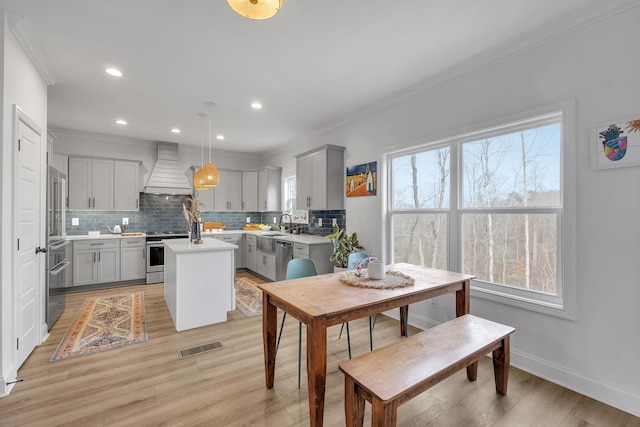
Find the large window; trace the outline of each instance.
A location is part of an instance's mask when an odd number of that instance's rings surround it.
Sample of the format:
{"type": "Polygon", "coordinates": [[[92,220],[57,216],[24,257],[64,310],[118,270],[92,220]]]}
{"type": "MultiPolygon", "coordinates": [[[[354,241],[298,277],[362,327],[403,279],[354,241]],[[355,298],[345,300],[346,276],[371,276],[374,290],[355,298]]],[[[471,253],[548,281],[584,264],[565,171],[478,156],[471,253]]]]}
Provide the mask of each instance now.
{"type": "Polygon", "coordinates": [[[562,253],[564,232],[563,227],[563,164],[564,130],[563,113],[559,111],[537,115],[429,144],[405,148],[388,154],[385,158],[388,170],[388,224],[392,237],[389,247],[394,262],[407,262],[431,267],[461,271],[476,276],[472,287],[474,295],[540,307],[544,310],[564,310],[564,289],[562,253]]]}

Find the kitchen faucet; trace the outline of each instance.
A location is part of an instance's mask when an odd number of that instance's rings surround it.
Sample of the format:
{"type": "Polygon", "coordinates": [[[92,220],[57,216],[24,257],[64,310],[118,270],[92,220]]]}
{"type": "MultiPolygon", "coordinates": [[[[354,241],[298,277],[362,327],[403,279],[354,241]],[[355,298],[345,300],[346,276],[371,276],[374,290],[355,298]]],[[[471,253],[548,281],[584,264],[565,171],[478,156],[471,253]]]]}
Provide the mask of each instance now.
{"type": "Polygon", "coordinates": [[[292,224],[293,219],[292,215],[288,214],[285,213],[285,214],[280,215],[279,221],[278,221],[280,229],[282,229],[282,221],[284,217],[288,217],[289,219],[289,233],[293,233],[293,228],[292,224]]]}

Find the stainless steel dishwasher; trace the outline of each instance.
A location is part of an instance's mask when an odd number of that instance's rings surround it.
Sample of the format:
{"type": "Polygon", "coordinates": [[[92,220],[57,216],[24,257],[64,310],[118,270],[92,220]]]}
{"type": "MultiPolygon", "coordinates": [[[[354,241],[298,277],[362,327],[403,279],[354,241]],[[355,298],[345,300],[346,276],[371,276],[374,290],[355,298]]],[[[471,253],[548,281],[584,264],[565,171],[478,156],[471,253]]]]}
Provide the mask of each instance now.
{"type": "Polygon", "coordinates": [[[275,245],[276,247],[276,281],[285,280],[287,264],[293,257],[293,244],[290,242],[276,239],[275,245]]]}

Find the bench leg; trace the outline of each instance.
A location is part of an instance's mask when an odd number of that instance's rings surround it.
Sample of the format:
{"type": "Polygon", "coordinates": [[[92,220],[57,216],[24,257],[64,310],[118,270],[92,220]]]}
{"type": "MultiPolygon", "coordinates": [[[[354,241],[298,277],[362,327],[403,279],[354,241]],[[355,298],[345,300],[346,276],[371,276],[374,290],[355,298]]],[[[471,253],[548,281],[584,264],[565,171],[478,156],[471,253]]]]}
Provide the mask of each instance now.
{"type": "Polygon", "coordinates": [[[363,397],[357,393],[356,388],[357,386],[351,377],[345,375],[345,418],[347,427],[363,427],[365,401],[363,397]]]}
{"type": "Polygon", "coordinates": [[[510,337],[507,335],[503,340],[500,347],[493,351],[493,360],[495,384],[497,393],[504,396],[507,392],[508,377],[510,361],[510,337]]]}
{"type": "Polygon", "coordinates": [[[386,405],[374,397],[372,403],[372,427],[396,427],[397,415],[397,401],[388,402],[386,405]]]}
{"type": "Polygon", "coordinates": [[[478,363],[477,361],[467,366],[466,371],[467,369],[467,377],[469,381],[474,381],[477,379],[478,363]]]}

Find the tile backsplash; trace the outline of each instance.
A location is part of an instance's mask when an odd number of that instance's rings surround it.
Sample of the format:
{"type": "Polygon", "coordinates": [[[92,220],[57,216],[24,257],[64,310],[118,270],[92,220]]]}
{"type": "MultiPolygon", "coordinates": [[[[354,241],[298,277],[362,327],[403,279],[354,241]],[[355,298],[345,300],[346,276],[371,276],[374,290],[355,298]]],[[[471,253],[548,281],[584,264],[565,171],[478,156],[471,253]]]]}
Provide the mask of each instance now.
{"type": "MultiPolygon", "coordinates": [[[[127,231],[153,232],[158,231],[176,231],[187,232],[188,228],[182,212],[182,205],[187,201],[186,196],[157,195],[140,193],[140,211],[67,211],[66,218],[67,235],[84,235],[89,231],[98,230],[102,233],[108,233],[108,228],[121,223],[123,218],[128,218],[130,224],[126,227],[127,231]],[[79,226],[72,225],[72,218],[78,218],[79,226]]],[[[221,222],[230,230],[241,230],[246,223],[247,216],[254,223],[273,224],[273,220],[279,218],[281,211],[272,212],[202,212],[202,221],[210,221],[221,222]]],[[[329,235],[332,231],[332,219],[336,218],[337,224],[341,227],[345,227],[345,210],[335,210],[333,211],[313,211],[309,213],[310,223],[302,226],[302,231],[307,234],[320,235],[329,235]],[[322,217],[322,226],[317,224],[322,217]]]]}

